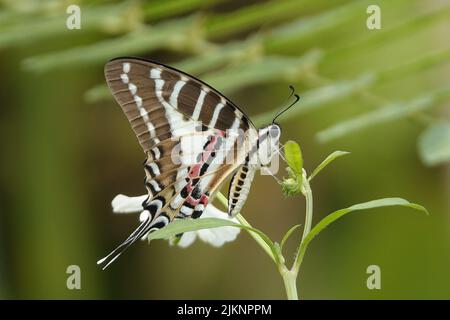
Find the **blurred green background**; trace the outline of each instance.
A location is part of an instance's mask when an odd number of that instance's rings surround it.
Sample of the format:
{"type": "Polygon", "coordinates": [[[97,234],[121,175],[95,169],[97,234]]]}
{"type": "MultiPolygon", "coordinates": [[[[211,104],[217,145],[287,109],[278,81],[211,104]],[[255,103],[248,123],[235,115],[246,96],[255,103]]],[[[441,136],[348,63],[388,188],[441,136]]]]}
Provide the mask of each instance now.
{"type": "MultiPolygon", "coordinates": [[[[144,156],[123,114],[104,87],[103,65],[109,58],[132,54],[172,65],[197,76],[224,92],[260,125],[269,120],[289,93],[288,84],[294,84],[302,98],[300,103],[280,120],[283,127],[283,141],[290,139],[300,142],[308,172],[328,154],[337,149],[351,151],[351,155],[332,164],[313,183],[316,222],[333,210],[380,197],[399,196],[428,207],[430,217],[402,208],[385,208],[346,217],[326,229],[311,245],[305,257],[299,283],[300,296],[305,299],[450,299],[450,124],[450,46],[448,32],[450,25],[450,0],[329,1],[283,0],[255,1],[217,0],[129,1],[0,1],[0,8],[0,128],[2,136],[0,195],[0,298],[137,299],[283,299],[284,288],[275,266],[244,231],[235,242],[218,249],[199,242],[186,249],[171,247],[164,241],[136,244],[105,272],[96,267],[96,261],[123,240],[137,226],[137,216],[113,216],[110,203],[115,194],[139,195],[144,193],[142,162],[144,156]],[[373,264],[381,266],[382,289],[370,291],[366,286],[366,267],[373,264]],[[82,290],[66,289],[66,267],[80,265],[82,290]],[[381,30],[369,30],[366,25],[368,4],[377,4],[381,9],[381,30]],[[81,9],[81,30],[66,29],[67,7],[77,3],[81,9]]],[[[278,241],[289,227],[304,220],[303,197],[284,199],[276,182],[268,176],[257,176],[243,214],[253,224],[278,241]]],[[[294,250],[295,241],[290,241],[288,250],[294,250]]]]}

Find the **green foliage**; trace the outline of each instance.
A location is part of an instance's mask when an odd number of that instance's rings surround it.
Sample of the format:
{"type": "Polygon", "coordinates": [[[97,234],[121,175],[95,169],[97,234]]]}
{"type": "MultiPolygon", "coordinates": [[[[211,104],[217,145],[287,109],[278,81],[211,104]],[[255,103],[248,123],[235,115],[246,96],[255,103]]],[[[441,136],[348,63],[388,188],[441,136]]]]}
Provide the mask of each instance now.
{"type": "Polygon", "coordinates": [[[301,178],[296,174],[294,172],[289,166],[286,170],[288,174],[288,178],[284,178],[282,182],[281,183],[282,189],[282,193],[287,197],[295,195],[301,193],[301,178]]]}
{"type": "MultiPolygon", "coordinates": [[[[30,224],[16,218],[24,215],[19,210],[11,216],[17,237],[13,240],[27,250],[24,258],[18,255],[17,263],[30,263],[30,269],[45,270],[51,273],[67,252],[56,239],[61,237],[51,226],[56,226],[61,208],[67,208],[64,221],[80,216],[69,213],[89,212],[91,195],[84,193],[87,188],[69,183],[70,190],[61,191],[60,177],[71,177],[69,181],[79,182],[76,163],[84,163],[77,145],[82,133],[71,125],[84,122],[76,111],[76,96],[60,94],[70,87],[86,90],[85,99],[92,103],[111,98],[100,73],[107,59],[122,55],[158,56],[166,63],[198,76],[225,93],[245,92],[250,86],[259,88],[256,113],[251,118],[256,125],[268,124],[277,109],[271,109],[268,98],[276,95],[278,88],[293,83],[299,90],[302,101],[279,119],[293,126],[295,120],[309,121],[306,127],[314,132],[318,142],[327,143],[343,137],[363,140],[363,135],[355,135],[370,127],[375,127],[382,136],[384,124],[412,119],[413,125],[422,126],[424,118],[429,120],[417,143],[420,159],[430,167],[450,162],[449,123],[441,118],[448,114],[449,86],[445,71],[450,60],[450,48],[446,40],[450,13],[450,5],[445,2],[425,4],[420,0],[382,1],[382,30],[367,31],[365,27],[365,8],[374,1],[349,0],[327,1],[272,0],[249,4],[224,0],[122,1],[96,1],[78,0],[82,10],[82,30],[68,31],[65,27],[67,2],[61,1],[3,1],[0,8],[0,49],[4,55],[20,57],[24,72],[14,70],[13,77],[4,80],[18,85],[15,95],[28,98],[11,110],[23,124],[19,138],[23,145],[20,179],[11,179],[7,188],[27,195],[31,204],[21,204],[31,216],[30,224]],[[33,259],[33,249],[30,256],[30,243],[47,248],[50,255],[33,259]],[[72,71],[81,69],[92,78],[76,76],[74,81],[72,71]],[[44,97],[49,82],[56,87],[51,96],[44,97]],[[70,147],[70,152],[54,152],[59,146],[70,147]],[[34,157],[42,171],[29,164],[29,159],[34,157]],[[15,186],[13,181],[30,181],[15,186]],[[56,137],[56,146],[51,143],[50,138],[56,137]],[[58,87],[58,83],[64,83],[64,90],[58,87]],[[66,73],[52,73],[57,69],[66,73]]],[[[308,177],[289,166],[284,193],[305,195],[307,211],[300,251],[295,254],[299,266],[311,240],[330,223],[351,212],[390,205],[404,206],[424,211],[422,207],[398,198],[381,199],[335,211],[312,228],[312,192],[308,183],[326,166],[346,152],[337,151],[324,160],[308,177]]],[[[293,289],[298,271],[285,268],[282,247],[299,226],[290,228],[279,245],[238,215],[239,224],[233,226],[245,229],[277,265],[287,287],[289,297],[296,297],[293,289]]],[[[83,236],[66,237],[82,248],[91,249],[93,240],[99,233],[86,231],[96,223],[88,214],[75,230],[84,230],[83,236]]],[[[197,220],[174,226],[176,232],[221,226],[225,222],[197,220]]],[[[62,287],[58,281],[39,286],[47,292],[62,287]]],[[[15,123],[8,120],[4,124],[7,132],[15,123]]],[[[226,205],[226,199],[219,193],[218,199],[226,205]]],[[[28,278],[23,271],[15,277],[28,278]]],[[[85,262],[94,260],[89,256],[83,256],[85,262]]],[[[99,126],[98,137],[105,132],[99,126]]],[[[5,151],[5,158],[15,153],[5,151]]],[[[10,69],[9,58],[5,66],[10,69]]]]}
{"type": "Polygon", "coordinates": [[[331,213],[321,220],[308,234],[305,238],[300,245],[299,249],[298,258],[296,261],[295,268],[298,271],[301,265],[302,260],[309,244],[316,236],[328,226],[340,218],[352,212],[371,209],[384,207],[389,206],[402,206],[421,211],[428,214],[428,211],[422,206],[417,204],[411,203],[405,199],[399,198],[384,198],[371,201],[350,206],[350,207],[338,210],[331,213]]]}
{"type": "Polygon", "coordinates": [[[281,242],[280,245],[280,250],[282,250],[284,246],[284,245],[289,238],[294,232],[296,230],[302,226],[299,224],[297,224],[290,228],[283,237],[281,242]]]}
{"type": "MultiPolygon", "coordinates": [[[[285,155],[288,165],[289,172],[293,174],[294,178],[301,189],[306,201],[306,208],[305,225],[302,238],[295,253],[295,258],[291,268],[286,267],[286,260],[283,255],[282,251],[285,244],[289,238],[301,225],[299,224],[295,225],[288,230],[283,237],[280,244],[272,241],[264,232],[253,227],[240,215],[237,216],[240,223],[236,223],[229,220],[213,218],[194,219],[184,220],[177,220],[165,227],[149,234],[147,240],[162,239],[171,239],[177,235],[182,233],[204,229],[228,226],[241,228],[247,231],[265,251],[274,262],[283,278],[287,295],[289,299],[298,299],[296,285],[297,277],[305,254],[309,244],[316,236],[328,226],[342,217],[352,212],[391,206],[402,206],[421,211],[428,214],[427,210],[423,206],[413,203],[401,198],[387,198],[379,199],[353,205],[349,207],[332,212],[311,228],[313,212],[312,203],[312,192],[308,182],[332,161],[344,155],[348,154],[348,152],[336,151],[331,154],[314,170],[312,175],[307,178],[304,172],[302,155],[300,147],[295,141],[288,141],[285,146],[285,155]]],[[[218,199],[228,208],[228,203],[225,197],[219,192],[218,199]]],[[[283,182],[282,186],[283,192],[287,193],[286,188],[283,182]]],[[[299,191],[288,195],[299,194],[299,191]]]]}
{"type": "Polygon", "coordinates": [[[285,196],[290,196],[298,194],[301,192],[303,169],[303,162],[302,155],[300,147],[296,142],[292,141],[287,141],[284,148],[285,156],[287,162],[289,166],[286,169],[288,173],[288,178],[281,181],[282,191],[285,196]]]}
{"type": "Polygon", "coordinates": [[[286,160],[290,168],[293,172],[295,175],[300,176],[299,178],[299,182],[301,185],[301,178],[303,167],[303,162],[302,153],[300,147],[295,141],[289,140],[284,145],[284,151],[286,160]]]}
{"type": "Polygon", "coordinates": [[[437,105],[436,103],[447,99],[450,95],[450,87],[443,87],[407,102],[391,103],[388,105],[367,113],[342,122],[322,131],[317,134],[318,140],[324,142],[329,141],[369,127],[393,121],[413,115],[427,110],[437,105]]]}
{"type": "Polygon", "coordinates": [[[343,151],[335,151],[331,154],[316,167],[313,171],[309,177],[309,181],[310,181],[322,170],[328,165],[335,160],[340,157],[345,155],[349,154],[349,152],[343,151]]]}
{"type": "Polygon", "coordinates": [[[450,161],[450,122],[446,121],[438,121],[431,124],[422,134],[419,139],[418,147],[421,158],[424,163],[429,166],[432,166],[444,163],[450,161]]]}
{"type": "MultiPolygon", "coordinates": [[[[302,93],[301,96],[301,101],[298,106],[289,110],[289,113],[280,117],[279,121],[284,122],[291,119],[294,119],[300,115],[310,112],[316,111],[321,108],[324,108],[329,103],[335,102],[351,96],[369,87],[374,84],[376,79],[373,74],[369,73],[358,76],[351,80],[341,80],[312,89],[302,93]]],[[[253,118],[256,125],[261,125],[270,121],[277,110],[270,110],[257,115],[253,118]]]]}
{"type": "MultiPolygon", "coordinates": [[[[279,82],[307,84],[313,78],[313,86],[303,90],[301,104],[280,120],[285,121],[356,95],[362,98],[359,104],[381,101],[386,98],[379,94],[377,88],[380,84],[395,86],[406,78],[417,78],[449,60],[450,50],[448,46],[409,55],[411,59],[391,59],[378,68],[367,63],[357,63],[351,68],[346,68],[347,62],[355,60],[381,46],[394,47],[396,43],[405,42],[411,34],[430,34],[450,17],[450,5],[445,4],[429,9],[423,9],[413,16],[402,16],[405,5],[411,6],[411,2],[400,0],[383,4],[383,12],[397,12],[400,17],[394,21],[383,18],[383,28],[377,31],[363,32],[365,25],[361,15],[372,1],[338,1],[332,3],[322,0],[311,3],[294,0],[275,0],[242,6],[229,12],[210,12],[219,3],[223,5],[227,0],[200,1],[196,0],[176,0],[144,3],[133,1],[83,4],[83,26],[81,32],[85,35],[100,34],[100,38],[91,43],[78,43],[25,58],[22,64],[27,71],[46,72],[54,69],[89,65],[100,66],[108,59],[122,55],[148,55],[159,50],[169,51],[182,56],[173,65],[193,74],[203,73],[203,79],[226,93],[237,91],[249,86],[279,82]],[[343,27],[361,25],[359,31],[341,41],[329,41],[326,39],[341,38],[340,32],[343,27]],[[292,56],[292,47],[299,47],[300,53],[292,56]],[[250,31],[249,37],[232,38],[250,31]],[[347,70],[344,77],[339,74],[342,69],[347,70]]],[[[65,37],[68,31],[61,27],[67,17],[62,4],[39,8],[30,4],[28,10],[16,11],[14,5],[4,10],[0,27],[0,48],[32,45],[38,42],[65,37]],[[33,19],[36,13],[43,15],[40,19],[33,19]]],[[[389,121],[397,121],[407,117],[415,120],[417,112],[430,112],[448,100],[449,95],[433,100],[434,93],[425,88],[416,93],[405,88],[406,96],[388,98],[396,103],[381,103],[375,111],[363,111],[353,118],[341,120],[325,129],[320,129],[317,138],[319,142],[325,143],[371,126],[379,126],[389,121]]],[[[103,83],[86,92],[86,101],[94,102],[111,97],[103,83]]],[[[265,124],[273,115],[274,110],[266,110],[254,117],[255,124],[265,124]]],[[[428,165],[427,158],[421,154],[421,159],[428,165]]],[[[447,84],[441,90],[448,90],[447,84]]]]}
{"type": "Polygon", "coordinates": [[[148,241],[159,239],[169,239],[179,234],[186,232],[219,227],[229,226],[241,228],[252,232],[257,234],[271,249],[273,258],[277,261],[278,255],[274,245],[270,238],[261,231],[250,226],[233,222],[228,220],[215,218],[205,218],[201,219],[178,220],[174,221],[167,226],[149,234],[148,237],[148,241]]]}

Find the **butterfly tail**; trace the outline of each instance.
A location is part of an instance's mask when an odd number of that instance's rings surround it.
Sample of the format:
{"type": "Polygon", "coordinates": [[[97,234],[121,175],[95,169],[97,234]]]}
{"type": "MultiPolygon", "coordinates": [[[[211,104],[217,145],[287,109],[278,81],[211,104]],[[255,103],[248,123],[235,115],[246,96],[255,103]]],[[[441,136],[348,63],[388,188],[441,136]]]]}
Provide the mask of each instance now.
{"type": "Polygon", "coordinates": [[[102,270],[104,270],[113,262],[125,251],[137,240],[145,236],[149,231],[152,227],[152,222],[150,217],[147,217],[131,235],[121,244],[117,247],[110,253],[106,256],[98,261],[97,262],[98,265],[103,265],[102,270]]]}

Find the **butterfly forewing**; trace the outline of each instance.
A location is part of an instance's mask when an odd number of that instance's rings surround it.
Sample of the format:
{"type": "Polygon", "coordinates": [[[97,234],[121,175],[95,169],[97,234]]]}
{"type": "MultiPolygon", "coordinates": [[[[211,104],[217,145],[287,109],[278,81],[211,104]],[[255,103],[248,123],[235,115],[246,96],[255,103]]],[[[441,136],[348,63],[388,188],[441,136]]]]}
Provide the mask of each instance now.
{"type": "Polygon", "coordinates": [[[105,75],[109,86],[115,98],[122,108],[128,119],[143,149],[147,152],[160,141],[176,136],[192,132],[197,126],[225,131],[232,128],[247,131],[250,127],[254,128],[246,116],[231,102],[211,87],[192,77],[177,70],[148,61],[134,58],[120,58],[108,62],[105,67],[105,75]]]}

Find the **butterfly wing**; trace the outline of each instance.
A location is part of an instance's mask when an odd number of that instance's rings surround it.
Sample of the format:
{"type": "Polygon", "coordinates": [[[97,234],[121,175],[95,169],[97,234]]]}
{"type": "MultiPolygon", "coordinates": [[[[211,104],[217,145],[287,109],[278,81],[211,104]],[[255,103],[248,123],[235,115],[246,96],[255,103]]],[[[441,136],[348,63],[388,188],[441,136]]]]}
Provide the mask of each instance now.
{"type": "Polygon", "coordinates": [[[246,115],[228,99],[211,87],[197,79],[175,69],[153,62],[136,58],[118,58],[107,63],[105,67],[105,76],[110,90],[127,117],[147,157],[145,164],[146,177],[145,182],[149,198],[142,204],[149,216],[125,242],[99,263],[107,261],[106,267],[135,241],[153,230],[162,228],[176,218],[199,217],[222,183],[241,163],[244,141],[235,135],[229,135],[227,130],[235,131],[239,129],[243,132],[257,131],[246,115]],[[179,157],[173,155],[175,149],[179,149],[179,157]],[[234,161],[223,161],[229,156],[234,161]],[[190,161],[194,158],[198,162],[186,161],[187,157],[190,161]]]}
{"type": "Polygon", "coordinates": [[[138,58],[118,58],[108,62],[105,67],[105,76],[109,87],[114,97],[125,113],[145,153],[158,142],[177,136],[193,132],[197,125],[205,130],[209,129],[225,131],[229,129],[240,129],[244,131],[255,128],[246,115],[233,103],[211,87],[197,79],[173,68],[138,58]]]}

